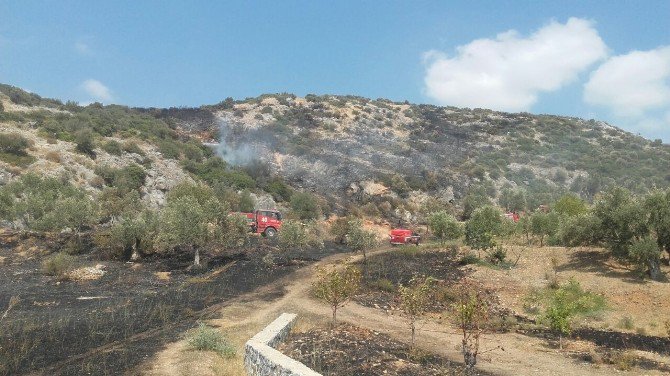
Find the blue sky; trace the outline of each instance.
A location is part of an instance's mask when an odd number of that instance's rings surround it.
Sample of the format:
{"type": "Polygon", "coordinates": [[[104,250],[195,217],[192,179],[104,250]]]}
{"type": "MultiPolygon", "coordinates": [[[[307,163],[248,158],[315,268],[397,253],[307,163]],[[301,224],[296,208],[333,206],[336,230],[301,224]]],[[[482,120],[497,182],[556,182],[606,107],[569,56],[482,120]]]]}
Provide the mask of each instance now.
{"type": "Polygon", "coordinates": [[[70,1],[0,1],[0,82],[12,84],[48,97],[139,106],[193,106],[216,103],[228,96],[239,98],[275,92],[330,94],[350,94],[415,102],[578,116],[605,120],[633,132],[670,142],[670,19],[670,1],[462,1],[388,1],[275,1],[230,3],[197,1],[118,1],[109,2],[70,1]]]}

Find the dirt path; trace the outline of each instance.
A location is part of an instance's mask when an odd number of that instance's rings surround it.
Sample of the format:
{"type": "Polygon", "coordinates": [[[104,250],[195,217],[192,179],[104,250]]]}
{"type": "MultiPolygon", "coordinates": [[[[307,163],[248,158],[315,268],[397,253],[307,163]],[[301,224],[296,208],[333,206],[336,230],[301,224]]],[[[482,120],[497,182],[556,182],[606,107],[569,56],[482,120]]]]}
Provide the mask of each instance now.
{"type": "MultiPolygon", "coordinates": [[[[300,321],[296,330],[306,330],[313,326],[327,324],[331,313],[329,307],[313,299],[309,293],[311,282],[318,267],[326,265],[353,262],[361,258],[341,254],[326,258],[317,263],[301,269],[269,286],[233,300],[221,310],[221,318],[209,321],[211,325],[218,326],[240,350],[245,342],[282,312],[293,312],[299,315],[300,321]]],[[[588,348],[589,344],[569,341],[563,353],[553,348],[544,340],[515,333],[485,335],[482,340],[483,350],[497,348],[480,356],[479,369],[503,375],[610,375],[615,372],[622,374],[639,374],[640,370],[628,372],[615,371],[613,367],[606,365],[600,367],[569,356],[572,351],[588,348]]],[[[169,345],[147,364],[141,373],[148,375],[185,375],[190,374],[213,375],[245,375],[242,365],[242,354],[237,354],[234,359],[225,360],[211,354],[194,352],[187,349],[186,342],[182,340],[169,345]]],[[[382,310],[366,307],[354,303],[350,303],[338,311],[338,319],[359,326],[385,333],[398,340],[407,341],[409,336],[406,319],[388,314],[382,310]]],[[[455,361],[462,361],[460,350],[460,337],[453,328],[432,320],[424,324],[417,336],[417,345],[425,350],[437,353],[455,361]]],[[[650,375],[662,373],[650,371],[650,375]]]]}

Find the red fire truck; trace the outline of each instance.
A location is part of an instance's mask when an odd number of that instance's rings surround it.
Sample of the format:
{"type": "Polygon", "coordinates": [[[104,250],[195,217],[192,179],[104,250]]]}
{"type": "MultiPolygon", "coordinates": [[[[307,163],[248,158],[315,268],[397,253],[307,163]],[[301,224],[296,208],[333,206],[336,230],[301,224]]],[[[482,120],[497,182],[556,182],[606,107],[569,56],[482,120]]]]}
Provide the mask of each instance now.
{"type": "Polygon", "coordinates": [[[280,229],[282,225],[282,216],[280,212],[275,210],[255,210],[252,212],[235,213],[246,217],[250,227],[250,231],[254,233],[261,234],[268,237],[274,237],[280,229]]]}
{"type": "Polygon", "coordinates": [[[421,238],[419,234],[411,230],[407,229],[399,228],[395,228],[397,229],[392,229],[389,235],[390,239],[390,245],[412,244],[419,245],[421,238]]]}

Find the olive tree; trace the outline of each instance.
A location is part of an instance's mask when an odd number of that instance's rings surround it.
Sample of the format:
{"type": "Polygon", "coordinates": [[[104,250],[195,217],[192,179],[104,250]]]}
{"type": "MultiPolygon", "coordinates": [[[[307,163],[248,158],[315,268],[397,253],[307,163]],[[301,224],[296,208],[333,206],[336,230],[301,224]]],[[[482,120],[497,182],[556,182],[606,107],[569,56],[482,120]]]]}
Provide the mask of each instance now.
{"type": "Polygon", "coordinates": [[[365,276],[367,277],[368,272],[367,257],[367,252],[377,244],[377,238],[375,234],[364,229],[361,222],[357,220],[350,222],[350,226],[348,246],[355,252],[361,252],[363,255],[364,260],[363,260],[365,276]]]}
{"type": "Polygon", "coordinates": [[[559,216],[555,213],[546,213],[539,211],[534,213],[531,217],[531,232],[535,235],[539,237],[540,241],[540,247],[544,246],[544,240],[546,236],[551,236],[555,235],[558,230],[559,226],[559,216]]]}
{"type": "Polygon", "coordinates": [[[503,227],[503,220],[502,215],[498,209],[492,206],[485,206],[474,211],[470,220],[466,223],[465,230],[465,243],[473,249],[486,251],[493,248],[496,244],[495,237],[501,235],[503,227]]]}
{"type": "Polygon", "coordinates": [[[428,309],[432,300],[434,291],[435,279],[431,277],[422,277],[414,276],[409,282],[407,286],[399,285],[398,294],[398,299],[400,303],[400,308],[405,316],[408,318],[411,332],[411,348],[414,347],[416,327],[416,322],[428,309]]]}
{"type": "Polygon", "coordinates": [[[445,241],[459,239],[463,234],[463,229],[456,219],[445,211],[440,211],[430,215],[428,219],[430,229],[435,237],[439,239],[442,245],[445,241]]]}
{"type": "Polygon", "coordinates": [[[468,374],[472,372],[477,362],[480,344],[480,339],[489,321],[489,304],[485,292],[473,284],[466,281],[459,288],[457,295],[457,300],[453,307],[457,324],[462,334],[461,348],[468,374]]]}
{"type": "Polygon", "coordinates": [[[157,241],[158,245],[164,248],[181,248],[194,252],[194,266],[200,266],[200,249],[206,244],[208,236],[208,219],[202,207],[194,197],[190,196],[183,196],[169,201],[165,208],[162,210],[159,223],[157,241]]]}
{"type": "Polygon", "coordinates": [[[332,315],[333,325],[336,324],[337,316],[337,311],[340,307],[344,306],[359,289],[361,281],[361,274],[359,270],[352,266],[348,266],[342,269],[336,269],[329,271],[322,269],[319,272],[316,280],[313,284],[313,291],[315,296],[329,304],[332,311],[332,315]]]}

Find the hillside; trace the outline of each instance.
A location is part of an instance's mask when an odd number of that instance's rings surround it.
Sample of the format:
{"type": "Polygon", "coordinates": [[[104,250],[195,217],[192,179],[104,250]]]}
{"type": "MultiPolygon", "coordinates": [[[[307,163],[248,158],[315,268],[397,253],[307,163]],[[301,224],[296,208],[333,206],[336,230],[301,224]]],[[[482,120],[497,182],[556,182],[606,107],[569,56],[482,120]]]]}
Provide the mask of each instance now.
{"type": "Polygon", "coordinates": [[[551,201],[567,189],[589,200],[599,191],[614,183],[638,192],[669,185],[670,146],[642,138],[600,121],[548,115],[516,114],[487,110],[410,104],[348,96],[309,96],[301,98],[288,94],[277,94],[237,101],[228,99],[216,105],[190,109],[179,108],[142,110],[176,125],[179,130],[196,136],[206,142],[216,143],[222,141],[220,152],[230,163],[242,163],[258,158],[267,163],[293,186],[318,192],[330,197],[348,198],[358,204],[373,201],[377,204],[390,203],[394,208],[400,205],[398,198],[405,198],[410,211],[428,195],[448,201],[455,198],[457,206],[469,192],[482,192],[504,204],[506,195],[515,190],[524,190],[531,207],[551,201]]]}
{"type": "Polygon", "coordinates": [[[96,166],[122,167],[131,164],[145,165],[147,179],[143,184],[142,195],[149,204],[160,205],[168,188],[185,179],[203,180],[211,185],[221,184],[235,190],[248,189],[258,194],[265,206],[277,206],[290,197],[291,188],[315,192],[328,201],[324,211],[362,211],[366,215],[415,220],[423,205],[435,201],[454,203],[454,211],[468,210],[468,196],[474,203],[491,198],[512,209],[515,194],[522,194],[529,208],[553,201],[565,191],[572,191],[589,200],[608,185],[615,183],[637,192],[670,185],[670,146],[634,135],[600,121],[548,115],[514,114],[485,110],[410,104],[348,96],[309,96],[300,98],[290,94],[265,95],[238,101],[229,98],[216,105],[206,105],[199,108],[131,109],[123,106],[91,104],[85,107],[44,98],[3,84],[0,89],[4,112],[0,113],[1,131],[16,131],[32,140],[29,153],[35,162],[19,164],[0,161],[0,182],[30,171],[67,178],[93,192],[103,187],[95,172],[96,166]],[[96,160],[75,151],[75,133],[86,126],[94,130],[96,160]],[[124,142],[131,142],[141,149],[143,156],[126,151],[108,152],[124,142]],[[229,163],[218,162],[210,148],[229,163]]]}

